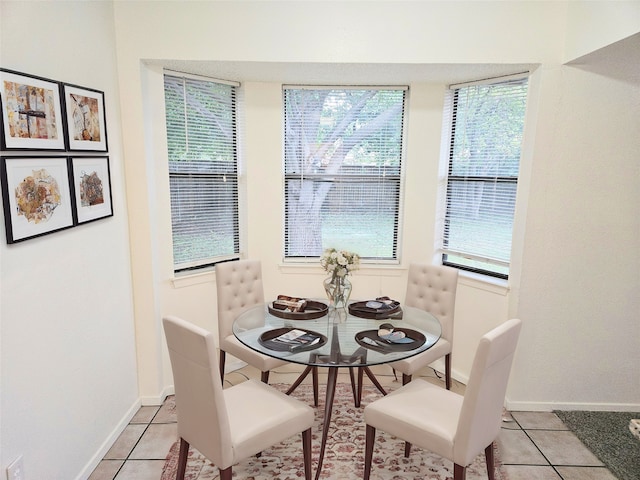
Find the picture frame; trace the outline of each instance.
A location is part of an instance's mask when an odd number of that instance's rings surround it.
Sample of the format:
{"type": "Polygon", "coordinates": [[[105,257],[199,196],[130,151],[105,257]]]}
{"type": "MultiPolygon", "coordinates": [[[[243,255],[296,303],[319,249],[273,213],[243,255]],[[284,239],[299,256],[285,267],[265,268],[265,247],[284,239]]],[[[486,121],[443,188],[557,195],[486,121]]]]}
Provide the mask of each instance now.
{"type": "Polygon", "coordinates": [[[73,203],[69,180],[69,162],[67,157],[1,157],[0,174],[4,211],[6,237],[7,243],[11,244],[41,236],[72,227],[74,226],[73,203]]]}
{"type": "Polygon", "coordinates": [[[113,216],[113,211],[111,191],[109,159],[107,156],[94,156],[90,157],[71,157],[71,178],[74,194],[74,201],[77,225],[113,216]]]}
{"type": "Polygon", "coordinates": [[[61,106],[60,83],[53,80],[4,69],[0,69],[0,105],[2,112],[0,126],[0,149],[5,150],[65,150],[65,120],[61,106]]]}
{"type": "Polygon", "coordinates": [[[104,93],[94,89],[63,83],[63,89],[64,107],[66,115],[67,134],[67,144],[69,151],[89,151],[108,152],[104,93]]]}

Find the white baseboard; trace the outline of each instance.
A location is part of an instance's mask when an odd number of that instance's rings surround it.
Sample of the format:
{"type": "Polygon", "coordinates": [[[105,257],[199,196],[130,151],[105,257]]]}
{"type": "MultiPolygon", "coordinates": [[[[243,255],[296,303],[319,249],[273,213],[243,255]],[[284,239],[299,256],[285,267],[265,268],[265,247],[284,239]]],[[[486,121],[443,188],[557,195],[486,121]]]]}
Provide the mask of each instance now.
{"type": "Polygon", "coordinates": [[[136,400],[121,419],[108,436],[97,451],[75,479],[76,480],[84,480],[88,478],[130,422],[141,406],[140,400],[136,400]]]}
{"type": "MultiPolygon", "coordinates": [[[[138,400],[134,402],[108,436],[104,441],[96,453],[92,457],[79,474],[75,480],[84,480],[88,478],[130,422],[141,406],[160,406],[168,396],[175,393],[174,385],[165,386],[158,395],[146,396],[141,396],[138,400]]],[[[225,366],[225,374],[242,368],[248,364],[233,357],[229,356],[225,366]]]]}
{"type": "MultiPolygon", "coordinates": [[[[581,403],[559,402],[541,402],[519,401],[511,400],[508,396],[505,400],[505,406],[509,411],[515,411],[550,412],[556,410],[563,410],[568,411],[572,410],[585,411],[613,411],[636,412],[640,411],[640,403],[633,403],[629,404],[623,403],[581,403]]],[[[465,385],[468,383],[468,376],[462,374],[454,369],[452,369],[452,378],[465,385]]],[[[438,360],[430,365],[444,375],[444,360],[438,360]]]]}
{"type": "Polygon", "coordinates": [[[247,364],[247,363],[229,355],[228,357],[227,355],[227,359],[225,362],[225,374],[238,370],[248,365],[247,364]]]}
{"type": "Polygon", "coordinates": [[[157,396],[146,396],[140,397],[140,402],[142,406],[158,406],[162,405],[167,396],[175,394],[175,390],[173,384],[165,387],[157,396]]]}
{"type": "Polygon", "coordinates": [[[601,411],[636,412],[640,411],[640,404],[599,403],[579,403],[557,402],[532,402],[512,401],[507,398],[506,403],[506,408],[511,411],[527,411],[550,412],[556,410],[573,411],[571,410],[582,411],[601,411]]]}

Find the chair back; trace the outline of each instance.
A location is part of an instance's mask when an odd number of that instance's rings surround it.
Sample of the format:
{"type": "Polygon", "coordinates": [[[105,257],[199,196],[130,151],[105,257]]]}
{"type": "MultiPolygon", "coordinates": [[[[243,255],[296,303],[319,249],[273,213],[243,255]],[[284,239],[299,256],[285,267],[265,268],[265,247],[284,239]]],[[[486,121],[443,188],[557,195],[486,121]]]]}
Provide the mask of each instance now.
{"type": "Polygon", "coordinates": [[[264,303],[264,295],[260,260],[241,260],[221,263],[215,265],[217,296],[218,328],[220,340],[232,335],[232,326],[235,319],[246,310],[258,304],[264,303]]]}
{"type": "Polygon", "coordinates": [[[174,380],[178,435],[217,465],[229,465],[232,461],[231,433],[219,370],[213,333],[176,317],[169,316],[162,320],[170,357],[174,380]]]}
{"type": "Polygon", "coordinates": [[[475,355],[468,383],[466,387],[454,444],[454,462],[460,465],[469,465],[477,455],[495,440],[500,432],[504,400],[513,359],[521,327],[521,320],[512,319],[493,329],[481,338],[475,355]]]}
{"type": "Polygon", "coordinates": [[[431,313],[440,321],[442,329],[441,337],[450,342],[453,338],[453,324],[458,276],[458,270],[450,267],[425,264],[410,264],[409,269],[405,299],[405,304],[410,307],[414,307],[431,313]]]}

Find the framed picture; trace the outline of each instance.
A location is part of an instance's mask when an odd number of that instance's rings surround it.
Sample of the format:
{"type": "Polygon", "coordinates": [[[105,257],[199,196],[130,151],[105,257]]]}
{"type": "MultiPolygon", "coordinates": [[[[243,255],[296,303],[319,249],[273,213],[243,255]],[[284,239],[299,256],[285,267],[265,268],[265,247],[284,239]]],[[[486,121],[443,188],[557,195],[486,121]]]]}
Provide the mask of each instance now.
{"type": "Polygon", "coordinates": [[[99,91],[68,84],[63,84],[65,109],[67,122],[67,139],[69,150],[74,151],[95,151],[104,152],[108,151],[107,142],[106,123],[104,93],[99,91]]]}
{"type": "Polygon", "coordinates": [[[1,135],[1,150],[65,150],[64,123],[61,106],[60,83],[50,80],[7,70],[0,69],[0,105],[2,110],[1,135]]]}
{"type": "Polygon", "coordinates": [[[108,157],[71,157],[72,180],[77,218],[79,224],[108,217],[113,215],[110,179],[109,161],[108,157]]]}
{"type": "Polygon", "coordinates": [[[0,178],[3,200],[7,243],[11,244],[72,227],[74,223],[72,208],[72,199],[70,191],[68,157],[1,157],[0,178]]]}

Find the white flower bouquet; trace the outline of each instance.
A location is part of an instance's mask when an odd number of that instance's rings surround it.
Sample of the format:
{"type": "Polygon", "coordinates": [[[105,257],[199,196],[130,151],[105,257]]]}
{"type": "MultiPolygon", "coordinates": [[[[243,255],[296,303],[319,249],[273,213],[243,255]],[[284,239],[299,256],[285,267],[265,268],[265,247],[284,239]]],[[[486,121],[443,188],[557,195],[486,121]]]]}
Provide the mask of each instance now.
{"type": "Polygon", "coordinates": [[[334,248],[328,248],[323,253],[320,259],[320,263],[324,270],[332,275],[332,277],[344,277],[353,271],[358,269],[360,264],[360,259],[359,254],[343,250],[337,250],[334,248]]]}

